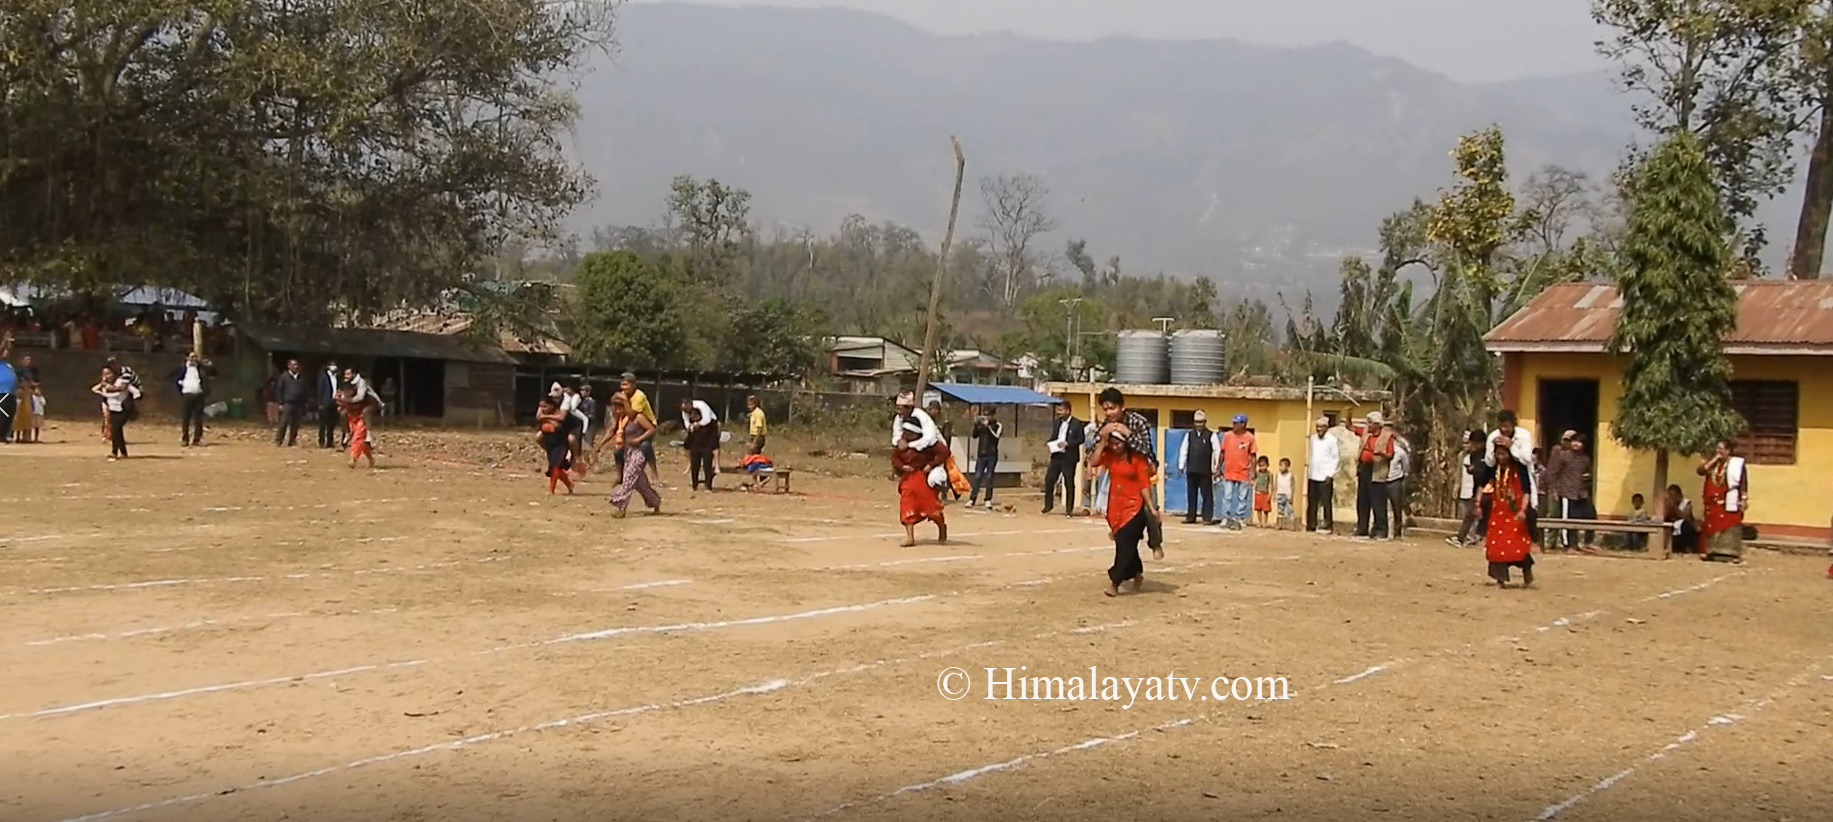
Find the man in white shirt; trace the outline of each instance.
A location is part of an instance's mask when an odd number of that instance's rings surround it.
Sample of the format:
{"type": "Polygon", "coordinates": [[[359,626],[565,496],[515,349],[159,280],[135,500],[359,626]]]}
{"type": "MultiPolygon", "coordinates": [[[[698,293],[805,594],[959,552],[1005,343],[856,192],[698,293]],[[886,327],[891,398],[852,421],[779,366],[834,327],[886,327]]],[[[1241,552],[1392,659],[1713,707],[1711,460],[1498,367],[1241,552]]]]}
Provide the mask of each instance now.
{"type": "Polygon", "coordinates": [[[1480,539],[1482,534],[1473,532],[1478,522],[1480,513],[1477,503],[1477,474],[1480,463],[1476,453],[1485,446],[1487,439],[1481,431],[1472,430],[1467,434],[1464,452],[1461,456],[1458,502],[1461,519],[1457,536],[1447,538],[1447,542],[1455,547],[1466,547],[1472,544],[1473,539],[1480,539]]]}
{"type": "MultiPolygon", "coordinates": [[[[1533,434],[1528,430],[1518,426],[1516,412],[1505,409],[1498,413],[1498,428],[1490,433],[1486,439],[1483,458],[1486,466],[1495,467],[1494,447],[1499,440],[1505,437],[1510,441],[1509,451],[1518,464],[1531,468],[1535,463],[1534,457],[1533,434]]],[[[1539,490],[1536,486],[1535,490],[1536,506],[1539,490]]]]}
{"type": "Polygon", "coordinates": [[[1330,420],[1321,416],[1314,423],[1315,435],[1308,441],[1307,476],[1307,504],[1306,529],[1318,533],[1331,533],[1334,528],[1334,481],[1341,467],[1340,444],[1337,438],[1330,433],[1330,420]]]}
{"type": "Polygon", "coordinates": [[[896,416],[892,429],[892,445],[896,448],[911,448],[921,451],[941,442],[941,434],[932,417],[925,411],[917,407],[915,393],[906,391],[898,394],[895,400],[896,416]],[[918,440],[906,442],[903,438],[903,424],[907,421],[914,421],[922,428],[922,435],[918,440]]]}
{"type": "Polygon", "coordinates": [[[1396,434],[1394,442],[1394,453],[1390,463],[1390,470],[1384,487],[1387,494],[1386,503],[1391,510],[1392,528],[1388,538],[1396,541],[1402,538],[1407,512],[1407,480],[1410,468],[1410,443],[1403,436],[1396,434]]]}
{"type": "Polygon", "coordinates": [[[1051,438],[1047,442],[1049,461],[1044,484],[1044,506],[1041,512],[1048,514],[1054,511],[1058,481],[1062,485],[1066,516],[1075,516],[1075,479],[1080,449],[1084,441],[1084,424],[1072,416],[1067,402],[1054,405],[1054,415],[1051,438]]]}
{"type": "Polygon", "coordinates": [[[201,358],[195,351],[187,355],[183,364],[172,373],[172,380],[177,386],[181,401],[181,446],[202,446],[204,411],[209,395],[210,378],[215,376],[215,369],[210,362],[201,358]]]}

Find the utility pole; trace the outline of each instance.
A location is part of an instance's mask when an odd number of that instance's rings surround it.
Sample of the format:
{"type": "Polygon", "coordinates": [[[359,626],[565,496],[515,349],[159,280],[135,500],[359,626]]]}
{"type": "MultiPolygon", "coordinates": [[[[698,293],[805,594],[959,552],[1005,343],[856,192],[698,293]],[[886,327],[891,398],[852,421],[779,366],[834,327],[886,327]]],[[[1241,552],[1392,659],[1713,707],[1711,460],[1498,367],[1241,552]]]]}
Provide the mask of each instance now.
{"type": "Polygon", "coordinates": [[[964,179],[965,159],[961,146],[957,138],[951,135],[950,140],[955,161],[955,177],[951,205],[938,260],[937,270],[933,279],[927,313],[925,336],[920,357],[916,386],[916,399],[920,403],[929,383],[929,372],[936,358],[939,306],[957,220],[964,179]]]}
{"type": "Polygon", "coordinates": [[[1076,343],[1075,322],[1077,315],[1076,309],[1083,297],[1060,299],[1058,303],[1066,307],[1066,328],[1064,369],[1073,377],[1076,371],[1074,363],[1076,343]]]}

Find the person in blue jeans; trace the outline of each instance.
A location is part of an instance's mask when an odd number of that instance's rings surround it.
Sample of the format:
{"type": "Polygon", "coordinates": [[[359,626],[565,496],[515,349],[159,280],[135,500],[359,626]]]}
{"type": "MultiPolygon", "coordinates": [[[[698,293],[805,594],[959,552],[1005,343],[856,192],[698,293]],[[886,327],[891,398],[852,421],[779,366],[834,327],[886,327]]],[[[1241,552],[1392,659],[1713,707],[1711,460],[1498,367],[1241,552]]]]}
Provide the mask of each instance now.
{"type": "Polygon", "coordinates": [[[999,446],[1004,427],[996,418],[996,409],[989,407],[976,416],[973,431],[976,455],[973,468],[969,506],[977,505],[983,488],[986,494],[985,505],[990,511],[993,507],[995,470],[999,459],[999,446]]]}

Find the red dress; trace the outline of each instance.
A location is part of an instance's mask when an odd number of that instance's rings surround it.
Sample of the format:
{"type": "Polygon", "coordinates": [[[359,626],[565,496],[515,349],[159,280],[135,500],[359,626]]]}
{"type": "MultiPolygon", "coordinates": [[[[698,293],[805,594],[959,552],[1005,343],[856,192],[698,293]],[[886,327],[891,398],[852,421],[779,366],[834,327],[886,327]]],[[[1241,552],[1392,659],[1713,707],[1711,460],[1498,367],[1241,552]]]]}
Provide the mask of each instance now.
{"type": "Polygon", "coordinates": [[[913,525],[926,521],[944,525],[943,508],[937,490],[928,484],[928,474],[934,468],[946,464],[949,454],[947,446],[939,443],[931,448],[920,450],[901,447],[894,450],[892,457],[893,469],[899,471],[900,521],[902,525],[913,525]],[[910,469],[908,473],[902,473],[903,469],[910,469]]]}
{"type": "Polygon", "coordinates": [[[1509,564],[1520,562],[1529,557],[1532,542],[1525,516],[1532,500],[1526,495],[1517,466],[1498,467],[1495,476],[1485,539],[1486,558],[1490,563],[1509,564]]]}
{"type": "Polygon", "coordinates": [[[1721,464],[1706,473],[1703,483],[1703,499],[1705,511],[1701,531],[1702,538],[1709,541],[1715,535],[1736,528],[1741,529],[1743,522],[1742,505],[1738,511],[1727,511],[1726,498],[1730,490],[1726,465],[1721,464]]]}
{"type": "Polygon", "coordinates": [[[1096,464],[1107,470],[1108,492],[1106,515],[1111,537],[1136,517],[1144,506],[1144,496],[1153,479],[1154,471],[1145,457],[1129,450],[1124,460],[1116,456],[1117,452],[1103,449],[1096,464]]]}

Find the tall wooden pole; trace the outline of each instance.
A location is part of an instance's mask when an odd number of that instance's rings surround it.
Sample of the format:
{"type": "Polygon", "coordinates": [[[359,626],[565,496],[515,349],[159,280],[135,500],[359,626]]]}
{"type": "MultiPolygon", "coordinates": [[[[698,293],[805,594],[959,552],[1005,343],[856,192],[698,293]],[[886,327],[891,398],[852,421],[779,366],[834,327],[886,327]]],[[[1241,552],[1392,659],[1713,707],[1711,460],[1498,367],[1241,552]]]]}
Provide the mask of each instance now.
{"type": "Polygon", "coordinates": [[[965,159],[959,140],[951,135],[950,139],[955,161],[955,176],[951,206],[940,251],[937,270],[933,279],[927,312],[925,336],[920,357],[916,386],[916,400],[920,404],[929,382],[929,373],[936,356],[939,306],[956,226],[964,179],[965,159]]]}

